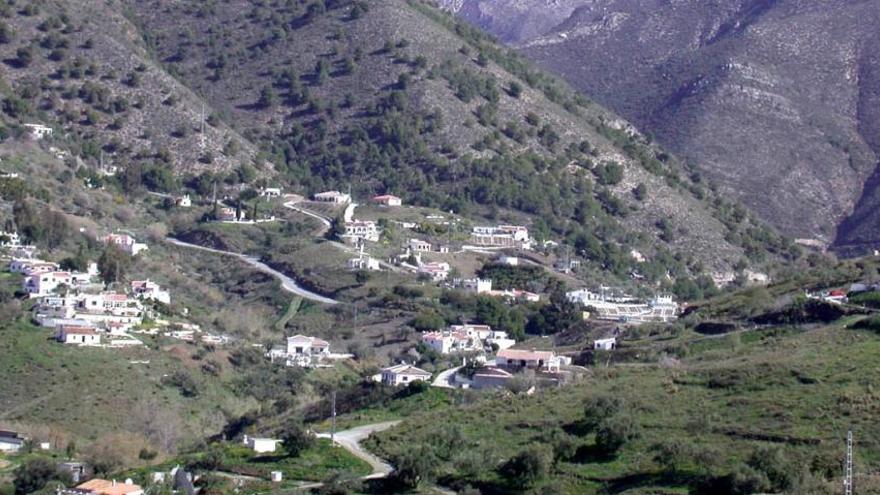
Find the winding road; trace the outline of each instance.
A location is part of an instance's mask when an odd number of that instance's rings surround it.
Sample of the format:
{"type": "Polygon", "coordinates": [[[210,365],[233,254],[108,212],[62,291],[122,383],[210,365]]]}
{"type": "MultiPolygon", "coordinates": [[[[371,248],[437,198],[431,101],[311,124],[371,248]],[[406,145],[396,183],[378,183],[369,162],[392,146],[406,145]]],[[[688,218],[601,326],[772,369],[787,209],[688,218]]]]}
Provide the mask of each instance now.
{"type": "MultiPolygon", "coordinates": [[[[374,471],[361,479],[372,479],[383,478],[389,475],[395,469],[391,465],[361,447],[360,442],[374,433],[386,430],[400,423],[400,421],[396,420],[357,427],[347,430],[336,432],[334,441],[352,454],[368,463],[374,471]]],[[[330,433],[319,433],[316,437],[323,438],[330,438],[330,433]]]]}
{"type": "Polygon", "coordinates": [[[258,260],[257,258],[243,254],[225,251],[189,243],[173,238],[169,237],[165,240],[171,244],[181,247],[199,250],[215,254],[237,258],[262,272],[273,276],[280,281],[283,289],[290,293],[312,301],[327,304],[338,304],[338,301],[310,291],[300,286],[294,279],[258,260]]]}

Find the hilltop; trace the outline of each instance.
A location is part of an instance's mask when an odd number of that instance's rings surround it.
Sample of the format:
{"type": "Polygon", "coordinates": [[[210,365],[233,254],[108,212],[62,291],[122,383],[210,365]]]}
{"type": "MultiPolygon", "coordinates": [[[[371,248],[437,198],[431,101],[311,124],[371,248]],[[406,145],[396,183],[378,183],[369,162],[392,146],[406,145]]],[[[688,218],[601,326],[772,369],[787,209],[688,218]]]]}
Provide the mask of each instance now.
{"type": "Polygon", "coordinates": [[[694,165],[702,173],[783,232],[794,237],[816,239],[845,252],[864,250],[877,242],[876,191],[877,142],[878,44],[875,27],[880,11],[875,3],[830,0],[818,2],[746,0],[720,3],[605,0],[597,2],[567,1],[542,4],[504,0],[469,0],[452,4],[460,16],[515,45],[524,56],[563,78],[595,100],[624,116],[694,165]]]}

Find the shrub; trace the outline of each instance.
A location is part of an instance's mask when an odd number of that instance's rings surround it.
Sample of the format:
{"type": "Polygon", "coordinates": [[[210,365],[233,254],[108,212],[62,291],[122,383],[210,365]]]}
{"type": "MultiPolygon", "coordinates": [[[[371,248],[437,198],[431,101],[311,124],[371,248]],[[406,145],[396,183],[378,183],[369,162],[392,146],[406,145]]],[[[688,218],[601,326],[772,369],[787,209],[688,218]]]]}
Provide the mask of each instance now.
{"type": "Polygon", "coordinates": [[[290,457],[298,457],[304,451],[311,447],[315,444],[315,435],[305,429],[301,423],[295,421],[289,423],[285,426],[281,436],[284,448],[290,457]]]}
{"type": "Polygon", "coordinates": [[[61,471],[54,462],[48,459],[41,458],[37,458],[28,461],[16,468],[13,474],[14,478],[13,484],[16,495],[24,495],[36,492],[43,489],[50,481],[57,481],[66,484],[70,482],[69,475],[61,471]]]}
{"type": "Polygon", "coordinates": [[[521,485],[530,486],[546,477],[552,464],[553,455],[548,447],[541,445],[532,445],[503,464],[499,470],[501,475],[514,482],[521,485]]]}
{"type": "Polygon", "coordinates": [[[602,419],[599,423],[596,430],[596,445],[599,450],[606,454],[612,454],[616,452],[627,443],[639,437],[640,433],[640,427],[629,414],[624,413],[621,413],[602,419]]]}

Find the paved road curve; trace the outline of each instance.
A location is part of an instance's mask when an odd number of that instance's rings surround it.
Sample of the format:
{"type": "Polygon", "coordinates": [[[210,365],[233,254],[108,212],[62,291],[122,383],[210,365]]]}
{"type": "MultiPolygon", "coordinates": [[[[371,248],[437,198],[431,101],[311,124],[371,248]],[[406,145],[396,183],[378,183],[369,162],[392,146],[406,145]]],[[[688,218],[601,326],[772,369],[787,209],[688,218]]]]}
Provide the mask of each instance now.
{"type": "Polygon", "coordinates": [[[189,243],[174,238],[168,237],[166,241],[174,245],[186,248],[195,249],[221,255],[234,257],[239,259],[252,266],[261,272],[269,274],[275,277],[281,282],[282,288],[288,292],[306,299],[327,304],[337,304],[338,301],[310,291],[302,287],[293,279],[285,274],[274,269],[255,258],[247,255],[220,250],[189,243]]]}
{"type": "MultiPolygon", "coordinates": [[[[389,475],[393,470],[393,466],[362,448],[360,442],[368,437],[373,433],[386,430],[400,423],[399,419],[398,421],[390,421],[357,427],[347,430],[336,432],[335,437],[335,443],[341,446],[354,455],[365,461],[372,467],[373,471],[370,475],[364,477],[363,479],[370,479],[383,478],[389,475]]],[[[320,438],[330,438],[330,433],[320,433],[316,435],[320,438]]]]}

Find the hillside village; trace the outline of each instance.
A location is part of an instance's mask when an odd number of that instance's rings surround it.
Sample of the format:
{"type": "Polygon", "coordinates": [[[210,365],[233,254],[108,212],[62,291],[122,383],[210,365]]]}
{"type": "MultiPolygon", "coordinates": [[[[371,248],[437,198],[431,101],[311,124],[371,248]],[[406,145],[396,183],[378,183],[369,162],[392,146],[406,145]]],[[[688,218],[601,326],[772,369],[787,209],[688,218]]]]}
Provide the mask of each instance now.
{"type": "Polygon", "coordinates": [[[0,2],[0,45],[6,83],[0,96],[0,495],[317,494],[393,493],[672,494],[828,493],[839,484],[840,432],[848,427],[858,435],[862,483],[875,483],[873,361],[880,350],[880,267],[877,255],[842,261],[774,233],[700,176],[695,165],[672,156],[626,122],[497,46],[493,40],[420,0],[70,3],[60,2],[0,2]]]}

